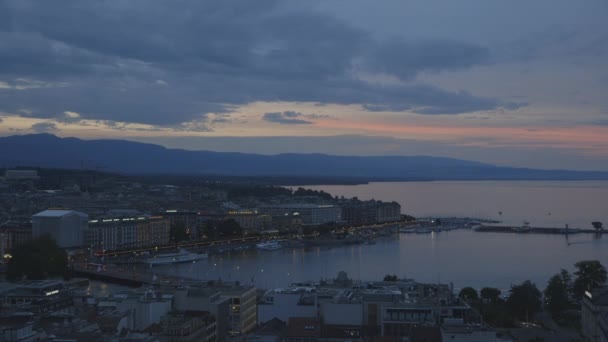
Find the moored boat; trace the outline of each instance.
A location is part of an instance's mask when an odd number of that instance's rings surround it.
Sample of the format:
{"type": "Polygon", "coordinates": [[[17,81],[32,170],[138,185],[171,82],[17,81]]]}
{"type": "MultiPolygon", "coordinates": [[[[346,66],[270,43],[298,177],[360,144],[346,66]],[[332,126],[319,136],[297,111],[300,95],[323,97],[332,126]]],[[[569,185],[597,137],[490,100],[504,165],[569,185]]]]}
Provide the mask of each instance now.
{"type": "Polygon", "coordinates": [[[259,250],[268,251],[281,249],[283,247],[282,246],[279,242],[272,240],[274,241],[269,241],[263,242],[256,244],[256,248],[259,250]]]}

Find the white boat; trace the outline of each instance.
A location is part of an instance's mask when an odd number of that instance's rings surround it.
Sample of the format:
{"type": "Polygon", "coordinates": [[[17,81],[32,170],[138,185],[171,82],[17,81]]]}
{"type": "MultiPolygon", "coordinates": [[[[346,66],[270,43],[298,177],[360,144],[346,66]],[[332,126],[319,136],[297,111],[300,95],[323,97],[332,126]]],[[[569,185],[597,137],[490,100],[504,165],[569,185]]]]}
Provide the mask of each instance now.
{"type": "Polygon", "coordinates": [[[282,248],[282,246],[279,242],[275,241],[268,241],[264,242],[256,244],[256,248],[259,250],[269,251],[273,250],[277,250],[282,248]]]}
{"type": "Polygon", "coordinates": [[[179,263],[193,262],[197,260],[205,259],[208,257],[207,253],[202,253],[200,254],[196,253],[192,253],[185,250],[180,250],[176,253],[159,254],[154,257],[149,258],[144,262],[151,266],[156,265],[179,263]]]}

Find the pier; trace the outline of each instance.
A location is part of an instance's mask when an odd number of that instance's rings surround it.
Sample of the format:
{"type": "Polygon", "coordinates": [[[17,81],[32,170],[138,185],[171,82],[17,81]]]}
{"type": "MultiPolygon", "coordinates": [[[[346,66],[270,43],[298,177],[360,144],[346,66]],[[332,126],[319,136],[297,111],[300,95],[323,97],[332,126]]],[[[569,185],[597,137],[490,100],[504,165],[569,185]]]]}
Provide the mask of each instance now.
{"type": "Polygon", "coordinates": [[[497,225],[483,225],[475,228],[474,227],[474,231],[481,232],[491,232],[514,233],[550,234],[568,235],[573,234],[603,234],[604,230],[571,228],[567,227],[562,228],[552,227],[543,227],[521,226],[497,225]]]}

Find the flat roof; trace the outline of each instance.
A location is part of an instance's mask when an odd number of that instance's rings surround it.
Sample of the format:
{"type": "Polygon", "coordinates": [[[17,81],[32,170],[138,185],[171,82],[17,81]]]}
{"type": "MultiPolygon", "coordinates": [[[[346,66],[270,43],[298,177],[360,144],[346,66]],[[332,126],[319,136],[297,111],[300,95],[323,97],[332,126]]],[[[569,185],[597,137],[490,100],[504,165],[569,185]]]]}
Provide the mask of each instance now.
{"type": "Polygon", "coordinates": [[[286,208],[290,209],[299,208],[303,209],[308,208],[338,208],[337,206],[333,205],[308,204],[300,203],[293,203],[291,204],[279,204],[267,205],[260,207],[263,208],[268,208],[279,209],[286,208]]]}
{"type": "Polygon", "coordinates": [[[82,216],[86,216],[86,214],[73,210],[60,210],[48,209],[50,210],[45,210],[34,215],[31,217],[60,217],[73,213],[75,213],[82,216]]]}

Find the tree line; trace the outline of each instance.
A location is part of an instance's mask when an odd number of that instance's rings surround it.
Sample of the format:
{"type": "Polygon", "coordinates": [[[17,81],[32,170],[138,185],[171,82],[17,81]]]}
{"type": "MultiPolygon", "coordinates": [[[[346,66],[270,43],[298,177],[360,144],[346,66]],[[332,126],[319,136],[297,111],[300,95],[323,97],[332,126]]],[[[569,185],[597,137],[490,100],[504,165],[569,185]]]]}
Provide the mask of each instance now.
{"type": "Polygon", "coordinates": [[[570,310],[579,310],[580,302],[586,292],[605,286],[607,281],[607,270],[598,260],[586,260],[575,263],[575,272],[571,275],[565,268],[550,278],[544,291],[541,292],[533,282],[527,280],[517,285],[512,286],[507,296],[503,300],[500,289],[488,287],[483,288],[478,295],[476,288],[468,287],[463,288],[459,293],[459,297],[480,311],[486,322],[498,326],[512,326],[515,320],[529,320],[544,309],[559,323],[566,323],[572,320],[567,317],[570,310]]]}

